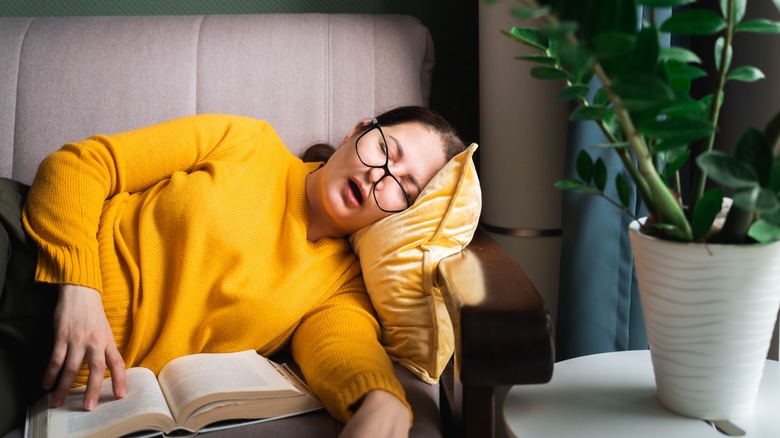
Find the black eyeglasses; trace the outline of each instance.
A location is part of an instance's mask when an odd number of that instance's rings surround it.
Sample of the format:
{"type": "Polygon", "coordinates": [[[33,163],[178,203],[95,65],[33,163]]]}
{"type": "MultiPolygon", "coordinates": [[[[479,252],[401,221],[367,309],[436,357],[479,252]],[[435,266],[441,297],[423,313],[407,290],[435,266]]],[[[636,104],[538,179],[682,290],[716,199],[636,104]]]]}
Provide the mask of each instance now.
{"type": "Polygon", "coordinates": [[[361,163],[370,168],[380,168],[384,170],[384,175],[373,184],[372,189],[373,196],[380,210],[391,213],[400,212],[412,206],[409,197],[401,183],[390,171],[388,165],[389,161],[387,141],[383,132],[377,120],[373,119],[370,127],[358,137],[355,144],[356,152],[361,163]]]}

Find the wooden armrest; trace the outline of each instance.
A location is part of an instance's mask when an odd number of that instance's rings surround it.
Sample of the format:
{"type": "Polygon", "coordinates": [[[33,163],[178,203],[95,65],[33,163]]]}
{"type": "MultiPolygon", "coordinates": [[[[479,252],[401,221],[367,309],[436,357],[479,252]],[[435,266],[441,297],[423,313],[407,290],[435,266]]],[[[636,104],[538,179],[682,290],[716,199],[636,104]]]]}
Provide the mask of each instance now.
{"type": "Polygon", "coordinates": [[[466,249],[441,261],[439,265],[439,282],[444,289],[445,299],[454,329],[455,342],[453,399],[450,406],[458,434],[467,437],[491,437],[495,435],[495,386],[503,385],[547,383],[551,378],[554,362],[554,345],[551,319],[537,290],[520,267],[487,232],[480,228],[466,249]]]}
{"type": "Polygon", "coordinates": [[[459,253],[443,260],[439,266],[440,280],[448,291],[445,298],[454,327],[456,344],[455,361],[457,377],[464,383],[472,385],[503,385],[545,383],[551,379],[554,360],[554,351],[551,319],[537,290],[520,267],[499,245],[489,234],[480,228],[467,248],[459,253]]]}

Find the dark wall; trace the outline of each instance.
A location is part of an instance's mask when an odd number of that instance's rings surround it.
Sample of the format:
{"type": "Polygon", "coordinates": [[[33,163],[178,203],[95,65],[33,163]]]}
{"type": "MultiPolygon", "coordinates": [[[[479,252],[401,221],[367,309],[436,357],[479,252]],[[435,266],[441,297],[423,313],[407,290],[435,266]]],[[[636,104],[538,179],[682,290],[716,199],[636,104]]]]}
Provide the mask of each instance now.
{"type": "MultiPolygon", "coordinates": [[[[724,89],[724,100],[719,119],[719,131],[714,148],[730,153],[745,130],[750,127],[764,129],[769,120],[780,110],[780,52],[777,48],[780,43],[780,36],[740,32],[734,35],[731,69],[748,65],[758,67],[767,77],[751,84],[729,80],[724,89]]],[[[691,37],[691,48],[701,57],[704,69],[711,73],[706,77],[698,79],[693,83],[693,92],[697,98],[711,93],[717,84],[713,56],[713,48],[716,37],[691,37]]],[[[753,19],[766,18],[775,21],[780,20],[780,13],[770,0],[748,2],[744,21],[753,19]]],[[[706,0],[705,6],[720,14],[720,6],[718,0],[706,0]]]]}

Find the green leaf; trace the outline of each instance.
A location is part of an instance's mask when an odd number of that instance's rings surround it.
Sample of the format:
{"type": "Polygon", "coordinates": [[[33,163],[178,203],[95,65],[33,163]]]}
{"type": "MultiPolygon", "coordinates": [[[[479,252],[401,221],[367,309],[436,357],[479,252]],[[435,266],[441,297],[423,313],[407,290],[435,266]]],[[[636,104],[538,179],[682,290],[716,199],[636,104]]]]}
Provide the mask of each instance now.
{"type": "Polygon", "coordinates": [[[541,55],[526,55],[524,56],[519,56],[515,58],[517,59],[532,62],[545,65],[554,65],[559,61],[554,57],[547,56],[541,55]]]}
{"type": "Polygon", "coordinates": [[[582,181],[573,179],[561,179],[554,184],[555,187],[562,190],[578,192],[579,193],[599,195],[602,194],[598,190],[588,185],[582,181]]]}
{"type": "Polygon", "coordinates": [[[606,112],[606,108],[602,107],[592,106],[580,106],[570,113],[569,121],[601,120],[603,118],[606,112]]]}
{"type": "Polygon", "coordinates": [[[718,183],[730,188],[738,189],[755,187],[758,183],[758,177],[753,169],[745,164],[718,151],[711,151],[701,154],[696,160],[697,164],[703,171],[707,173],[708,177],[718,183]]]}
{"type": "Polygon", "coordinates": [[[602,120],[605,128],[610,134],[617,142],[621,142],[625,141],[625,137],[623,134],[623,129],[620,121],[613,107],[606,108],[606,112],[602,120]]]}
{"type": "Polygon", "coordinates": [[[559,100],[577,100],[584,99],[589,91],[588,86],[582,85],[573,85],[565,88],[556,94],[555,98],[559,100]]]}
{"type": "Polygon", "coordinates": [[[596,54],[599,59],[608,59],[622,56],[628,54],[633,50],[636,40],[633,34],[630,34],[618,32],[606,32],[595,35],[594,43],[596,54]]]}
{"type": "Polygon", "coordinates": [[[616,77],[612,85],[612,90],[620,97],[623,104],[629,111],[644,111],[657,109],[666,105],[675,99],[675,95],[672,89],[666,84],[657,78],[649,75],[642,76],[630,76],[616,77]]]}
{"type": "Polygon", "coordinates": [[[562,65],[571,72],[573,83],[586,83],[583,79],[583,75],[590,70],[593,58],[592,52],[581,44],[575,44],[567,42],[560,45],[558,52],[558,56],[562,65]]]}
{"type": "Polygon", "coordinates": [[[611,0],[608,6],[601,0],[569,0],[565,1],[545,2],[553,4],[559,17],[563,20],[576,20],[580,27],[578,34],[585,41],[590,43],[592,38],[599,33],[612,31],[627,32],[634,32],[638,22],[637,17],[637,10],[635,0],[611,0]]]}
{"type": "Polygon", "coordinates": [[[670,139],[660,140],[653,146],[652,151],[655,154],[676,150],[682,147],[687,147],[690,142],[682,138],[672,138],[670,139]]]}
{"type": "Polygon", "coordinates": [[[757,186],[736,191],[733,196],[734,205],[744,210],[762,213],[773,213],[777,211],[780,206],[777,195],[765,188],[757,186]]]}
{"type": "Polygon", "coordinates": [[[644,5],[652,7],[664,8],[680,6],[687,4],[693,3],[697,0],[638,0],[637,3],[641,5],[644,5]]]}
{"type": "Polygon", "coordinates": [[[762,187],[759,192],[756,202],[756,209],[759,213],[764,214],[777,214],[780,210],[780,200],[777,195],[768,189],[762,187]]]}
{"type": "Polygon", "coordinates": [[[555,182],[554,186],[561,190],[576,190],[587,186],[586,182],[579,180],[567,178],[559,180],[555,182]]]}
{"type": "Polygon", "coordinates": [[[588,68],[584,71],[582,75],[577,77],[577,83],[587,84],[591,83],[591,82],[595,75],[595,72],[591,69],[589,64],[588,68]]]}
{"type": "Polygon", "coordinates": [[[765,187],[769,186],[772,175],[773,156],[771,146],[768,139],[764,133],[754,128],[749,128],[743,133],[734,149],[734,158],[739,161],[752,168],[758,177],[759,184],[765,187]]]}
{"type": "Polygon", "coordinates": [[[701,68],[676,61],[668,61],[663,64],[664,71],[672,88],[680,94],[684,96],[688,95],[691,87],[691,82],[696,79],[707,75],[707,73],[701,68]]]}
{"type": "Polygon", "coordinates": [[[605,149],[623,149],[627,148],[631,145],[630,144],[626,142],[618,142],[614,143],[601,143],[590,146],[594,148],[605,149]]]}
{"type": "Polygon", "coordinates": [[[694,207],[691,224],[694,240],[699,240],[705,237],[711,229],[717,215],[722,208],[724,193],[723,189],[717,188],[705,192],[694,207]]]}
{"type": "Polygon", "coordinates": [[[761,219],[752,224],[748,231],[748,236],[760,243],[769,243],[773,241],[780,240],[780,226],[771,223],[765,220],[761,219]]]}
{"type": "MultiPolygon", "coordinates": [[[[732,8],[733,12],[732,23],[739,23],[744,17],[747,0],[732,0],[732,8]]],[[[728,5],[729,0],[720,0],[720,4],[722,15],[725,19],[727,17],[727,13],[728,5]]]]}
{"type": "Polygon", "coordinates": [[[679,47],[661,47],[659,54],[659,60],[664,61],[672,60],[687,63],[697,63],[701,65],[702,61],[698,55],[691,51],[691,50],[679,47]]]}
{"type": "Polygon", "coordinates": [[[778,157],[780,157],[780,111],[778,111],[770,120],[765,127],[764,131],[771,144],[773,149],[778,157]]]}
{"type": "Polygon", "coordinates": [[[708,94],[700,99],[699,101],[707,108],[711,108],[714,98],[713,94],[708,94]]]}
{"type": "Polygon", "coordinates": [[[615,182],[616,189],[621,205],[625,208],[629,208],[630,202],[630,191],[629,187],[622,174],[618,173],[616,177],[615,182]]]}
{"type": "Polygon", "coordinates": [[[696,116],[697,115],[706,115],[708,108],[703,102],[695,100],[687,100],[679,99],[665,106],[660,110],[659,114],[671,117],[676,117],[688,115],[696,116]]]}
{"type": "Polygon", "coordinates": [[[690,81],[707,75],[706,71],[700,68],[676,61],[669,61],[664,64],[665,69],[670,80],[679,79],[690,81]]]}
{"type": "Polygon", "coordinates": [[[606,187],[607,177],[607,170],[606,166],[604,162],[601,158],[598,158],[595,163],[593,177],[594,184],[599,191],[603,192],[606,187]]]}
{"type": "Polygon", "coordinates": [[[538,29],[530,28],[513,27],[510,31],[501,31],[506,35],[515,41],[541,50],[546,50],[549,44],[548,39],[541,34],[538,29]]]}
{"type": "Polygon", "coordinates": [[[780,193],[780,156],[774,159],[772,163],[770,180],[768,186],[769,189],[776,193],[780,193]]]}
{"type": "Polygon", "coordinates": [[[602,106],[606,107],[609,103],[608,97],[606,93],[602,87],[597,90],[594,96],[593,101],[594,106],[602,106]]]}
{"type": "Polygon", "coordinates": [[[571,21],[561,21],[559,23],[545,26],[539,29],[540,34],[550,39],[554,39],[559,40],[564,39],[576,32],[579,26],[577,22],[571,21]]]}
{"type": "Polygon", "coordinates": [[[768,20],[769,19],[754,19],[756,20],[751,20],[738,24],[735,28],[735,32],[748,32],[766,34],[780,34],[780,22],[768,20]]]}
{"type": "Polygon", "coordinates": [[[772,0],[779,12],[780,12],[780,0],[772,0]]]}
{"type": "Polygon", "coordinates": [[[762,215],[762,219],[765,219],[767,222],[780,226],[780,211],[774,213],[764,214],[762,215]]]}
{"type": "Polygon", "coordinates": [[[660,38],[657,29],[653,26],[649,26],[644,28],[637,33],[635,45],[629,59],[627,59],[626,63],[623,67],[622,71],[627,73],[640,75],[645,74],[654,70],[658,61],[660,50],[660,38]]]}
{"type": "Polygon", "coordinates": [[[664,161],[667,163],[663,176],[670,177],[680,170],[687,161],[690,155],[690,150],[686,147],[682,148],[668,150],[662,153],[664,161]]]}
{"type": "Polygon", "coordinates": [[[715,127],[708,121],[703,119],[692,117],[683,117],[679,118],[670,118],[663,120],[655,120],[641,125],[640,129],[646,136],[660,139],[677,141],[683,144],[709,136],[715,131],[715,127]]]}
{"type": "Polygon", "coordinates": [[[521,6],[517,6],[512,8],[512,15],[521,20],[525,20],[537,18],[545,16],[550,13],[550,6],[534,7],[521,6]]]}
{"type": "Polygon", "coordinates": [[[748,66],[744,66],[735,69],[728,73],[727,78],[729,80],[736,80],[744,82],[754,82],[761,79],[765,77],[764,73],[756,67],[748,66]]]}
{"type": "Polygon", "coordinates": [[[544,80],[564,80],[568,79],[569,75],[565,72],[556,68],[550,67],[546,67],[538,66],[531,69],[531,76],[537,79],[544,80]]]}
{"type": "Polygon", "coordinates": [[[581,150],[578,154],[576,160],[576,170],[578,175],[586,184],[590,184],[593,178],[593,174],[594,164],[592,159],[588,153],[585,150],[581,150]]]}
{"type": "MultiPolygon", "coordinates": [[[[725,42],[724,37],[719,37],[716,41],[714,45],[714,56],[716,68],[720,69],[723,53],[723,49],[725,42]]],[[[725,68],[728,69],[731,64],[733,52],[732,46],[729,45],[726,52],[725,64],[725,68]]]]}
{"type": "Polygon", "coordinates": [[[675,34],[686,35],[711,35],[723,30],[726,26],[726,22],[719,15],[709,10],[697,9],[693,9],[675,13],[661,25],[661,31],[675,34]]]}

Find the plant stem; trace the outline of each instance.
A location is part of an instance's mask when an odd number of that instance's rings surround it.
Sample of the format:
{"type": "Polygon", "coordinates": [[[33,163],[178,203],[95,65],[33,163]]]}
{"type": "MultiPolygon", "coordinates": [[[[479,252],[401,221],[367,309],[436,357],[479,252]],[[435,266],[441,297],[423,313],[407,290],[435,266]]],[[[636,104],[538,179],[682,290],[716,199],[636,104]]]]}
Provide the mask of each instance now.
{"type": "MultiPolygon", "coordinates": [[[[720,64],[718,67],[718,82],[713,97],[710,109],[709,120],[713,126],[717,126],[723,98],[722,98],[728,72],[727,57],[730,50],[734,32],[733,0],[728,0],[726,18],[727,26],[725,30],[724,43],[721,51],[720,64]]],[[[704,192],[707,174],[697,166],[691,192],[690,206],[694,207],[704,192]]],[[[716,130],[713,130],[712,134],[708,137],[704,152],[708,152],[713,149],[716,136],[716,130]]]]}
{"type": "Polygon", "coordinates": [[[681,182],[680,173],[678,170],[674,175],[675,177],[675,185],[677,193],[681,196],[682,192],[682,186],[681,182]]]}
{"type": "MultiPolygon", "coordinates": [[[[644,200],[645,205],[649,211],[655,211],[650,189],[645,180],[640,173],[627,150],[621,148],[615,149],[615,150],[624,167],[628,172],[635,184],[640,198],[644,200]]],[[[603,120],[598,120],[598,125],[609,142],[613,144],[618,142],[614,135],[609,130],[603,120]]]]}
{"type": "Polygon", "coordinates": [[[632,219],[637,221],[640,219],[634,212],[630,211],[619,202],[609,197],[603,193],[601,193],[598,195],[615,207],[620,211],[624,212],[629,215],[632,219]]]}
{"type": "Polygon", "coordinates": [[[628,112],[623,106],[620,97],[615,94],[611,87],[611,80],[599,63],[595,62],[592,67],[594,72],[601,82],[605,92],[612,104],[623,128],[624,136],[635,156],[640,176],[646,183],[649,191],[647,199],[651,201],[655,208],[651,211],[659,222],[667,223],[677,228],[682,235],[688,240],[692,240],[692,230],[683,211],[682,207],[658,173],[654,165],[651,153],[643,137],[635,128],[628,112]]]}
{"type": "Polygon", "coordinates": [[[751,212],[742,209],[732,204],[723,227],[719,233],[717,239],[718,242],[733,244],[739,244],[744,243],[747,239],[747,233],[755,218],[755,214],[751,212]]]}
{"type": "MultiPolygon", "coordinates": [[[[627,171],[634,182],[640,195],[649,211],[654,211],[654,206],[652,203],[651,193],[649,188],[636,167],[628,151],[622,148],[616,148],[615,150],[624,167],[627,171]]],[[[608,128],[603,119],[599,119],[597,125],[600,129],[609,143],[615,144],[619,141],[608,128]]],[[[582,106],[590,106],[588,100],[580,97],[579,102],[582,106]]],[[[571,82],[567,81],[567,85],[571,86],[571,82]]]]}

